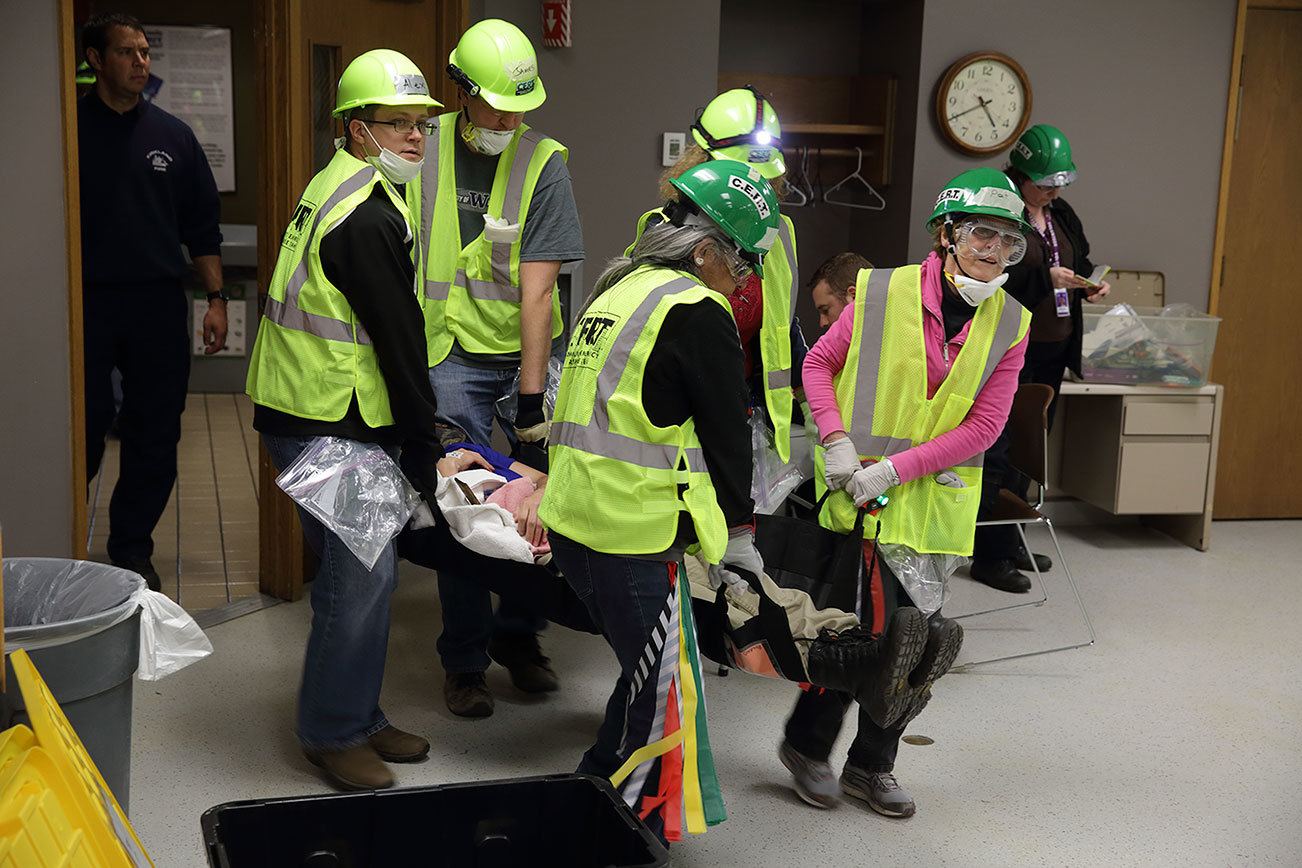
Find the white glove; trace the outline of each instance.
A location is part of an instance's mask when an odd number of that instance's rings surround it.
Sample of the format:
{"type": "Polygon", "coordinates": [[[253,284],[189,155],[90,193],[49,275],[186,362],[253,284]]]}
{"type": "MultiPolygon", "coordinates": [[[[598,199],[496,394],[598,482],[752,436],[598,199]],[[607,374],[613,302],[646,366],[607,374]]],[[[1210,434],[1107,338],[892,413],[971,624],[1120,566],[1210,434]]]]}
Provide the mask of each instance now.
{"type": "Polygon", "coordinates": [[[522,228],[520,223],[509,223],[503,218],[494,218],[486,214],[482,214],[485,225],[483,234],[485,239],[490,242],[501,243],[514,243],[520,239],[522,228]]]}
{"type": "Polygon", "coordinates": [[[758,579],[764,572],[763,560],[754,543],[753,530],[747,529],[730,534],[726,549],[720,564],[712,564],[708,566],[708,580],[712,590],[717,590],[723,583],[739,590],[750,590],[750,585],[746,580],[728,567],[733,566],[748,571],[758,579]]]}
{"type": "Polygon", "coordinates": [[[846,490],[860,508],[885,493],[888,488],[899,484],[900,480],[892,462],[886,457],[876,463],[855,472],[846,490]]]}
{"type": "Polygon", "coordinates": [[[935,475],[935,481],[943,486],[955,488],[962,488],[966,487],[966,483],[952,470],[944,470],[935,475]]]}
{"type": "Polygon", "coordinates": [[[843,437],[825,446],[824,458],[825,466],[824,475],[827,488],[834,491],[844,489],[852,477],[862,466],[855,446],[849,437],[843,437]]]}

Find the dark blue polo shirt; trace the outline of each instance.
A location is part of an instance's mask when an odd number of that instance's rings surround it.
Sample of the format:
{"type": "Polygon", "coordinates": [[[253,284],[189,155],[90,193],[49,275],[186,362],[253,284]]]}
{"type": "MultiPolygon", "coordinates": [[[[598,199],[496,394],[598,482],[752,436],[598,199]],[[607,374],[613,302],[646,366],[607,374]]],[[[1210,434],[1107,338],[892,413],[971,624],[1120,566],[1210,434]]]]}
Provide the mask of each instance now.
{"type": "Polygon", "coordinates": [[[202,148],[186,123],[142,99],[133,110],[121,114],[106,106],[93,90],[78,101],[78,123],[83,281],[88,284],[145,284],[178,281],[188,269],[180,247],[185,244],[191,256],[219,255],[222,237],[219,229],[220,203],[215,181],[202,148]]]}

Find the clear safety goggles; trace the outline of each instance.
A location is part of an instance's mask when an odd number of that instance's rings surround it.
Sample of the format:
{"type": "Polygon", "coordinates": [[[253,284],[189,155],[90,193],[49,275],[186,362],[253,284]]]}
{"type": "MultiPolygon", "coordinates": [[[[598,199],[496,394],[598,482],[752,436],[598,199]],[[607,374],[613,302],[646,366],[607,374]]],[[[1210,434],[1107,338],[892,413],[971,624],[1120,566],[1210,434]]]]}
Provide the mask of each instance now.
{"type": "Polygon", "coordinates": [[[955,245],[966,246],[977,256],[983,256],[990,252],[994,252],[1003,266],[1013,265],[1021,261],[1025,254],[1027,246],[1026,238],[1020,231],[1010,230],[1007,225],[977,217],[969,217],[954,226],[955,245]]]}
{"type": "Polygon", "coordinates": [[[744,254],[740,248],[720,243],[716,247],[730,274],[739,285],[748,280],[750,276],[759,273],[760,266],[744,254]]]}
{"type": "Polygon", "coordinates": [[[1061,171],[1044,176],[1035,182],[1036,186],[1046,190],[1068,186],[1076,180],[1078,175],[1077,171],[1061,171]]]}

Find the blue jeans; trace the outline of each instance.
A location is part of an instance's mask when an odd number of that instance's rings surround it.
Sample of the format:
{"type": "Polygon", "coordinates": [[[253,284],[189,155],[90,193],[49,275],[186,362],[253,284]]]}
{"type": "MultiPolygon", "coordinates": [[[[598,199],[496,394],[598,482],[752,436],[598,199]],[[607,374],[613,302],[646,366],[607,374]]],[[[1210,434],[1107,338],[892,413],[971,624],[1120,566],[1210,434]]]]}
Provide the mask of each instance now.
{"type": "MultiPolygon", "coordinates": [[[[391,542],[369,572],[338,536],[329,531],[302,508],[298,510],[306,540],[321,562],[310,592],[312,620],[299,696],[297,734],[304,749],[323,751],[343,750],[366,742],[371,735],[390,725],[379,705],[390,627],[390,599],[397,583],[396,546],[391,542]]],[[[262,435],[273,464],[281,471],[296,459],[312,438],[262,435]]]]}
{"type": "MultiPolygon", "coordinates": [[[[619,660],[620,672],[609,699],[595,743],[586,751],[576,771],[607,779],[616,772],[634,751],[660,737],[654,730],[659,694],[655,677],[644,682],[640,691],[630,700],[632,681],[646,652],[654,630],[658,627],[671,588],[670,575],[674,570],[681,581],[688,581],[682,563],[638,559],[598,552],[570,539],[554,534],[549,536],[555,559],[572,589],[586,607],[619,660]]],[[[641,782],[634,773],[621,786],[621,795],[640,815],[642,798],[655,798],[659,788],[659,760],[641,782]]],[[[645,820],[649,829],[664,841],[664,820],[662,810],[652,810],[645,820]]],[[[658,671],[660,655],[656,653],[652,672],[658,671]]]]}
{"type": "MultiPolygon", "coordinates": [[[[511,600],[501,601],[495,618],[489,592],[474,578],[441,568],[438,573],[438,585],[443,617],[443,631],[438,640],[437,646],[444,670],[449,674],[481,672],[489,667],[487,646],[495,630],[505,633],[536,634],[545,628],[547,622],[531,609],[511,600]]],[[[470,443],[491,446],[493,419],[498,421],[513,450],[517,444],[514,432],[514,410],[505,416],[497,401],[503,398],[514,399],[519,369],[489,369],[464,364],[450,358],[429,370],[430,382],[436,398],[438,421],[463,429],[470,443]]]]}

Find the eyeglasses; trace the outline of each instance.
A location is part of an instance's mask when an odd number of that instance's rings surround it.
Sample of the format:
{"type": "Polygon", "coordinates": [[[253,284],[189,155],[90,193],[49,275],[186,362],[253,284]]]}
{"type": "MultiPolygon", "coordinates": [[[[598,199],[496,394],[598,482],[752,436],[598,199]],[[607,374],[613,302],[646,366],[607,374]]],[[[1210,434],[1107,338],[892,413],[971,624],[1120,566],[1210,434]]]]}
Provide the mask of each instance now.
{"type": "Polygon", "coordinates": [[[423,135],[427,137],[434,135],[435,125],[433,120],[412,121],[405,118],[399,118],[390,121],[372,120],[363,121],[368,124],[379,124],[391,126],[399,135],[408,135],[414,128],[418,128],[423,135]]]}
{"type": "Polygon", "coordinates": [[[721,257],[731,276],[739,283],[746,281],[752,275],[756,273],[754,265],[741,254],[740,250],[735,248],[731,249],[722,244],[718,244],[717,248],[721,257]]]}

